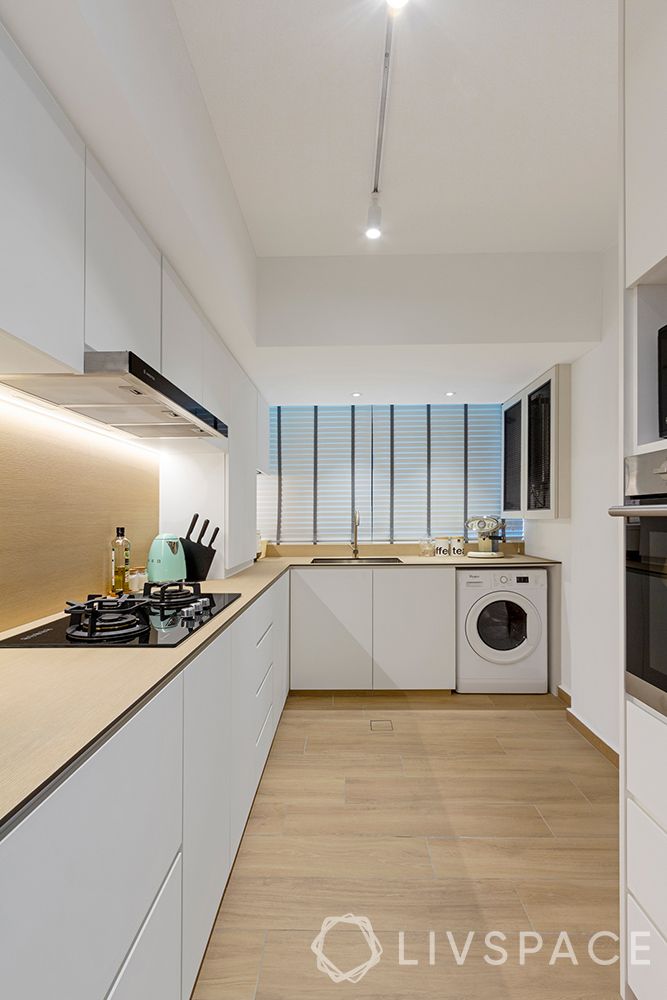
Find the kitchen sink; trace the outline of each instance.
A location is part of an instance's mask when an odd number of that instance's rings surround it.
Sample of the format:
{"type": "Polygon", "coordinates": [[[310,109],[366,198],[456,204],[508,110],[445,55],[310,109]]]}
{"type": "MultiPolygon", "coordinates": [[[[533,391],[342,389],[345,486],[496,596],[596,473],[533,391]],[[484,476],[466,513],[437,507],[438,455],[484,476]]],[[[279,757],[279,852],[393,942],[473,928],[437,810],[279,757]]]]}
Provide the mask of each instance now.
{"type": "Polygon", "coordinates": [[[310,564],[317,565],[389,565],[402,564],[402,560],[397,557],[361,557],[357,558],[347,557],[330,557],[328,558],[313,558],[310,564]]]}

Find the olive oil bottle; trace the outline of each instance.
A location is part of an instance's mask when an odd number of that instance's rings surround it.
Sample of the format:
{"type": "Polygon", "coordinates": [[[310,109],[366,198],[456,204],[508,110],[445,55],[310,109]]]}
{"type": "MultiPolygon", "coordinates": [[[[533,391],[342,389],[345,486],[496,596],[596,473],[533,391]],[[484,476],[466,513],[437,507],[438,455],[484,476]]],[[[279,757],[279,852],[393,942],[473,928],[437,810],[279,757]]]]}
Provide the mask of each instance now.
{"type": "Polygon", "coordinates": [[[111,550],[111,589],[114,594],[127,593],[129,589],[129,583],[128,579],[129,573],[131,544],[125,536],[125,527],[116,527],[116,536],[112,543],[111,550]]]}

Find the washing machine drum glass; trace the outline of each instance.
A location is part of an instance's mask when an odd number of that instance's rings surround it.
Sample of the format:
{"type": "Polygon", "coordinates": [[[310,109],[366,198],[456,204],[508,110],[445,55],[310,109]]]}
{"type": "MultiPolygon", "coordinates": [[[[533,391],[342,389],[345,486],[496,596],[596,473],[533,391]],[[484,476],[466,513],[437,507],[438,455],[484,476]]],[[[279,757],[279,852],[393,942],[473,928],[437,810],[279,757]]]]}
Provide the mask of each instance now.
{"type": "Polygon", "coordinates": [[[505,599],[495,601],[484,608],[477,619],[477,629],[480,637],[487,646],[495,650],[504,651],[514,650],[526,641],[528,618],[526,611],[513,601],[505,599]]]}
{"type": "Polygon", "coordinates": [[[532,602],[522,595],[505,592],[497,592],[481,598],[471,609],[467,617],[465,629],[468,643],[479,656],[492,663],[505,664],[517,663],[531,655],[537,648],[542,637],[543,629],[539,614],[532,602]]]}

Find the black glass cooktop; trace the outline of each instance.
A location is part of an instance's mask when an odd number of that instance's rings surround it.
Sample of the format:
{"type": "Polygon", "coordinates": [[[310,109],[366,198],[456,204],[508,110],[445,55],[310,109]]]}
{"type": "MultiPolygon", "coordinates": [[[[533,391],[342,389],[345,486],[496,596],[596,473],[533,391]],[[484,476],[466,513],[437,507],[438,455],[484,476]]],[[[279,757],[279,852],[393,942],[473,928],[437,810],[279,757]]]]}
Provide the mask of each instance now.
{"type": "Polygon", "coordinates": [[[178,645],[238,599],[241,595],[237,593],[219,594],[202,594],[198,585],[177,583],[162,586],[148,585],[144,595],[109,598],[93,595],[79,603],[67,603],[65,615],[51,622],[25,631],[0,641],[0,648],[30,648],[95,647],[116,648],[120,646],[173,647],[178,645]]]}

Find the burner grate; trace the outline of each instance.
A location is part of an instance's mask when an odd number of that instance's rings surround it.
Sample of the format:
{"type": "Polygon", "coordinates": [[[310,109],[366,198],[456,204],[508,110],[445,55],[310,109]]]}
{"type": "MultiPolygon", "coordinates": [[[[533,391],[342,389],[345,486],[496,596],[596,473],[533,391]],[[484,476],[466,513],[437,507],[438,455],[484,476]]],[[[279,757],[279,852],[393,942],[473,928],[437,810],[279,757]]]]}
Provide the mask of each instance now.
{"type": "Polygon", "coordinates": [[[126,595],[115,598],[109,598],[98,595],[89,595],[87,601],[78,603],[66,602],[65,613],[70,616],[71,623],[66,630],[66,638],[71,642],[98,643],[122,643],[148,634],[150,627],[149,613],[150,609],[150,602],[143,598],[126,595]]]}

